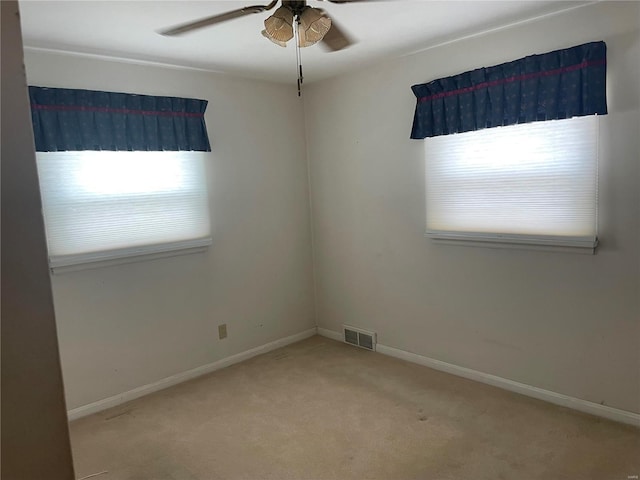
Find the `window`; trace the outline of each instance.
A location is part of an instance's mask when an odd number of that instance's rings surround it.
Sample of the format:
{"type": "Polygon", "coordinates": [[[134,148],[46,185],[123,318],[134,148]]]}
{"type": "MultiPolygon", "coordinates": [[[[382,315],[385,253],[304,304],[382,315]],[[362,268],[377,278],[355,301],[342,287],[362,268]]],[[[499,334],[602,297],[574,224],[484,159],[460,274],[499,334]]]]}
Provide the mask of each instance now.
{"type": "Polygon", "coordinates": [[[437,239],[566,246],[594,249],[597,243],[597,188],[598,116],[585,116],[568,119],[538,122],[486,129],[451,135],[433,137],[425,140],[426,156],[426,196],[427,236],[437,239]]]}
{"type": "Polygon", "coordinates": [[[131,151],[68,151],[64,152],[37,152],[37,161],[51,268],[97,261],[205,247],[211,243],[209,214],[203,154],[198,152],[163,151],[159,152],[131,151]]]}

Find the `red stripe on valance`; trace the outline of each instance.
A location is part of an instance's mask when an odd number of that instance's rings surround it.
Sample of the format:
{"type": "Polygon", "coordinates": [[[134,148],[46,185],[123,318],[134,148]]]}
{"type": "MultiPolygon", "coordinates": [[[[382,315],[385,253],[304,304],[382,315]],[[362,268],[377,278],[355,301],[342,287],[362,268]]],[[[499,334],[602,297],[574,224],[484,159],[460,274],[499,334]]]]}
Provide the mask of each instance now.
{"type": "Polygon", "coordinates": [[[600,40],[546,53],[532,55],[497,65],[476,69],[414,85],[411,88],[416,98],[416,106],[410,138],[418,139],[530,122],[552,120],[588,115],[603,115],[607,113],[606,90],[606,44],[600,40]]]}
{"type": "Polygon", "coordinates": [[[186,117],[204,117],[204,113],[179,112],[161,111],[152,111],[142,110],[124,109],[101,107],[76,106],[70,105],[46,105],[32,104],[31,107],[34,110],[72,111],[96,112],[107,113],[133,114],[159,116],[186,117]]]}
{"type": "Polygon", "coordinates": [[[166,97],[115,92],[30,86],[29,93],[36,151],[73,151],[94,150],[129,151],[211,151],[205,120],[205,113],[208,101],[199,99],[175,97],[166,97]]]}
{"type": "Polygon", "coordinates": [[[599,60],[586,61],[573,65],[551,70],[530,73],[487,82],[483,82],[473,86],[440,93],[429,96],[419,98],[418,101],[423,102],[470,92],[484,88],[520,81],[548,76],[552,76],[577,70],[593,66],[606,64],[606,59],[597,59],[599,60]]]}

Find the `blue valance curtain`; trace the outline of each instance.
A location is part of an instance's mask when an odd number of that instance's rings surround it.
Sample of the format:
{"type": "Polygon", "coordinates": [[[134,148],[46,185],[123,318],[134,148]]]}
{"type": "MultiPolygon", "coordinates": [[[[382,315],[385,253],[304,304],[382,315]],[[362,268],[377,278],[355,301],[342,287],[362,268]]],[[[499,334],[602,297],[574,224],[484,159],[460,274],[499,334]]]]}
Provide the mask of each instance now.
{"type": "Polygon", "coordinates": [[[53,88],[30,86],[29,91],[36,151],[70,151],[93,150],[161,151],[166,150],[211,151],[204,118],[208,101],[204,100],[73,89],[53,88]]]}
{"type": "Polygon", "coordinates": [[[606,92],[606,44],[602,41],[588,43],[570,48],[527,57],[498,65],[474,70],[422,84],[411,86],[417,101],[411,135],[411,139],[420,139],[493,127],[538,121],[607,113],[606,92]]]}

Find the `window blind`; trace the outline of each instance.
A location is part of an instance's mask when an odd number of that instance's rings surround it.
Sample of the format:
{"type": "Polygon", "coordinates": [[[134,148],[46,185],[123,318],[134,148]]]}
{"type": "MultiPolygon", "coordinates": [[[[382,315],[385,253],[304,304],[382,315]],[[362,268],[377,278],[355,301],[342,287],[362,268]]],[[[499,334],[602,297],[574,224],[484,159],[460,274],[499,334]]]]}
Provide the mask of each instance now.
{"type": "Polygon", "coordinates": [[[211,243],[209,214],[203,154],[195,152],[153,152],[67,151],[63,152],[37,152],[37,161],[50,260],[52,267],[204,246],[211,243]]]}
{"type": "Polygon", "coordinates": [[[598,116],[589,116],[493,128],[426,139],[426,201],[427,235],[436,238],[460,239],[591,247],[596,245],[597,228],[598,116]]]}

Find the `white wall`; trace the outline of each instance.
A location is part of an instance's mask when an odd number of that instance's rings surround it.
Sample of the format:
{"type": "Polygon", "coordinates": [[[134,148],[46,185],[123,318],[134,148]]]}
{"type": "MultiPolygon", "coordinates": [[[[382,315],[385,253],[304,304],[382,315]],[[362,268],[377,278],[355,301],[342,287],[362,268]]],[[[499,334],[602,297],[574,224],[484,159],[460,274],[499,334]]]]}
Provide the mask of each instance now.
{"type": "Polygon", "coordinates": [[[305,105],[310,166],[319,327],[339,331],[344,323],[377,331],[382,344],[560,393],[630,411],[640,412],[640,198],[639,179],[640,45],[639,35],[640,5],[636,2],[604,2],[525,24],[445,45],[378,65],[363,71],[307,86],[305,105]],[[415,100],[409,86],[444,76],[595,40],[605,40],[608,45],[608,85],[610,114],[602,119],[600,178],[600,247],[596,256],[531,251],[435,245],[423,236],[425,228],[423,141],[409,140],[415,100]]]}
{"type": "Polygon", "coordinates": [[[218,74],[139,65],[27,50],[25,57],[28,81],[31,85],[116,91],[201,98],[210,101],[205,117],[212,145],[208,170],[214,243],[207,253],[203,253],[55,275],[52,279],[67,403],[71,409],[120,393],[314,327],[313,294],[307,168],[305,154],[303,109],[294,87],[259,82],[218,74]],[[228,339],[218,341],[217,324],[228,324],[228,339]]]}

